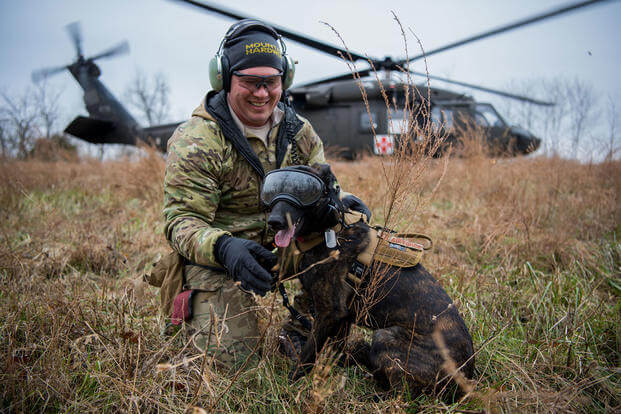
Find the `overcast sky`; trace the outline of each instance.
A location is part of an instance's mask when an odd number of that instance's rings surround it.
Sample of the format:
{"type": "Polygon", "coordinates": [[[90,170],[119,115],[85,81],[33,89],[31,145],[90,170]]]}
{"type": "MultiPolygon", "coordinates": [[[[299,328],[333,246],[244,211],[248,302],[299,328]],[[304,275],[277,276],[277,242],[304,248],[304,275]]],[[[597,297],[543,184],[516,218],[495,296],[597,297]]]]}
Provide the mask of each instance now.
{"type": "MultiPolygon", "coordinates": [[[[117,97],[121,98],[133,74],[138,68],[149,74],[163,72],[168,78],[171,88],[173,120],[185,120],[209,88],[207,69],[209,61],[232,20],[169,0],[0,0],[0,89],[18,95],[29,85],[31,71],[41,68],[71,63],[76,53],[64,27],[71,22],[81,21],[83,33],[83,49],[86,56],[93,55],[125,39],[130,43],[131,54],[99,62],[103,74],[101,79],[117,97]]],[[[431,74],[505,90],[510,82],[539,78],[579,78],[593,86],[603,97],[610,94],[618,100],[621,95],[620,63],[621,59],[621,1],[610,1],[429,57],[428,63],[431,74]]],[[[419,36],[426,50],[430,50],[459,39],[572,2],[567,0],[519,0],[426,1],[418,0],[381,1],[294,0],[282,1],[237,0],[219,3],[241,12],[309,35],[332,44],[340,44],[335,35],[322,21],[328,22],[337,29],[351,50],[374,57],[404,57],[404,46],[400,30],[390,11],[395,12],[406,29],[411,29],[419,36]]],[[[342,73],[347,69],[344,63],[335,58],[288,40],[289,54],[298,61],[295,84],[342,73]]],[[[67,120],[84,111],[80,88],[67,71],[50,79],[51,85],[62,90],[63,109],[67,120]]],[[[408,47],[411,54],[418,53],[416,41],[410,35],[408,47]]],[[[493,100],[489,95],[467,91],[481,101],[493,100]]],[[[459,91],[465,90],[437,82],[436,86],[459,91]]],[[[418,60],[413,70],[424,71],[424,62],[418,60]]]]}

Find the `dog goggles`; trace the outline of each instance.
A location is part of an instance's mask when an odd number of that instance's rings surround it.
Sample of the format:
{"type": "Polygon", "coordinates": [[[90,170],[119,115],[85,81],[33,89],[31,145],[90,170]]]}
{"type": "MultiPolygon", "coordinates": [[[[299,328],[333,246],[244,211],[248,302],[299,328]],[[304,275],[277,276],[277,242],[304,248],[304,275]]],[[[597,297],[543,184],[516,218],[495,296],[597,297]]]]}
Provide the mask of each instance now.
{"type": "Polygon", "coordinates": [[[265,176],[261,192],[261,200],[266,206],[271,207],[277,202],[282,200],[292,203],[296,206],[302,208],[309,207],[315,204],[325,192],[325,186],[322,180],[316,175],[310,172],[296,169],[282,168],[270,172],[265,176]]]}

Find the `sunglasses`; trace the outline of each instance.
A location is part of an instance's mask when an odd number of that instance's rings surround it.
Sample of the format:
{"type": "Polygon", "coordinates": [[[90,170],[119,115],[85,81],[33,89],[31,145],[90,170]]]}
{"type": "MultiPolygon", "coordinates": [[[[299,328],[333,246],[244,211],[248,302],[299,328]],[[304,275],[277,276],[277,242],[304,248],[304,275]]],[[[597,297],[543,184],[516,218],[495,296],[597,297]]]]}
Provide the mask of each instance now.
{"type": "Polygon", "coordinates": [[[264,85],[268,91],[272,91],[276,89],[282,85],[281,80],[283,73],[282,71],[277,74],[264,76],[260,75],[252,75],[240,73],[239,71],[233,71],[233,75],[237,76],[239,78],[239,82],[241,86],[248,90],[253,91],[259,90],[264,85]]]}

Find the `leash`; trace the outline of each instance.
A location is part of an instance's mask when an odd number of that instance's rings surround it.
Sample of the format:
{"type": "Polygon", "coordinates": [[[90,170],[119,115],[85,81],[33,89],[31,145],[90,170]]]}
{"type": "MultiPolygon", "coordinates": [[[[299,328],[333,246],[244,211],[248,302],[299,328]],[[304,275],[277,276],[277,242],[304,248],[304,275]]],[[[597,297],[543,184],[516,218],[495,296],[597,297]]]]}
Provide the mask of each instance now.
{"type": "Polygon", "coordinates": [[[306,330],[311,331],[312,329],[312,325],[310,321],[292,306],[291,306],[289,301],[288,296],[283,283],[280,283],[278,287],[283,300],[283,305],[288,309],[290,313],[293,318],[299,321],[306,330]]]}

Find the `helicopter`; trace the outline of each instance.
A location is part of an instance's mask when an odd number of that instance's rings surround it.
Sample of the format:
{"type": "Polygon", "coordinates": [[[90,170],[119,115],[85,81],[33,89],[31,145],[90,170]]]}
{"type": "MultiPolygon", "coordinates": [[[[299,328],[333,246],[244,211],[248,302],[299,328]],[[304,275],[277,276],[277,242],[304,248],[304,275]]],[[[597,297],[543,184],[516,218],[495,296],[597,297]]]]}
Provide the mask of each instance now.
{"type": "MultiPolygon", "coordinates": [[[[602,2],[607,0],[590,0],[564,6],[489,30],[407,59],[393,60],[390,56],[383,59],[372,58],[338,47],[268,22],[282,37],[342,59],[346,56],[350,62],[365,61],[371,66],[367,69],[294,86],[287,91],[286,103],[293,105],[299,114],[310,120],[326,146],[336,148],[339,156],[352,159],[362,153],[369,152],[382,155],[393,153],[400,142],[402,129],[406,121],[390,114],[383,93],[394,103],[402,105],[411,98],[410,107],[426,105],[433,124],[442,131],[447,145],[458,140],[457,132],[465,125],[474,123],[482,132],[491,153],[512,156],[534,152],[541,144],[542,140],[520,126],[510,126],[500,115],[491,104],[478,102],[470,96],[435,87],[418,86],[409,80],[412,75],[457,85],[539,105],[553,105],[553,103],[410,70],[409,64],[419,59],[524,26],[602,2]],[[360,84],[365,88],[369,109],[363,101],[360,84]],[[422,93],[406,93],[408,88],[426,92],[422,93]],[[408,74],[406,81],[394,74],[408,74]],[[384,73],[384,80],[380,81],[376,73],[384,73]]],[[[34,72],[32,78],[36,80],[68,69],[84,91],[84,100],[90,117],[78,116],[65,128],[65,132],[88,142],[100,144],[114,143],[135,145],[141,141],[153,143],[165,152],[167,141],[179,123],[174,123],[142,128],[123,106],[98,79],[102,72],[94,61],[128,52],[129,48],[125,42],[90,58],[84,58],[81,47],[82,37],[77,22],[67,27],[77,52],[77,60],[69,65],[34,72]]],[[[206,1],[176,0],[182,3],[237,20],[251,17],[206,1]]]]}
{"type": "Polygon", "coordinates": [[[75,46],[77,56],[75,62],[68,65],[34,71],[31,76],[34,83],[50,76],[68,70],[84,91],[83,100],[90,117],[78,116],[65,128],[64,132],[90,143],[101,144],[121,144],[136,145],[140,142],[153,143],[162,151],[166,151],[167,140],[180,122],[142,128],[135,119],[104,85],[99,79],[101,75],[101,70],[95,61],[129,53],[129,44],[124,41],[96,55],[85,58],[82,51],[82,37],[80,25],[77,21],[65,26],[75,46]]]}
{"type": "Polygon", "coordinates": [[[370,79],[361,82],[366,94],[366,103],[364,102],[358,85],[348,80],[333,81],[327,84],[324,89],[318,90],[316,86],[295,88],[291,92],[296,110],[310,120],[319,136],[329,137],[327,141],[333,146],[332,153],[344,159],[354,159],[362,152],[387,155],[397,152],[399,146],[404,144],[404,139],[410,139],[410,145],[427,141],[426,149],[432,149],[434,156],[442,156],[452,145],[459,144],[463,132],[473,129],[484,136],[488,154],[498,156],[512,156],[534,152],[540,146],[541,140],[523,128],[509,125],[491,104],[477,102],[469,96],[438,88],[425,89],[418,85],[416,95],[409,84],[402,81],[370,79]],[[409,133],[413,139],[407,136],[410,117],[421,127],[409,133]],[[441,137],[441,142],[434,146],[435,137],[441,137]],[[409,110],[403,113],[410,93],[408,106],[409,110]],[[425,140],[421,137],[428,134],[432,140],[425,140]],[[425,134],[428,124],[433,132],[425,134]]]}

